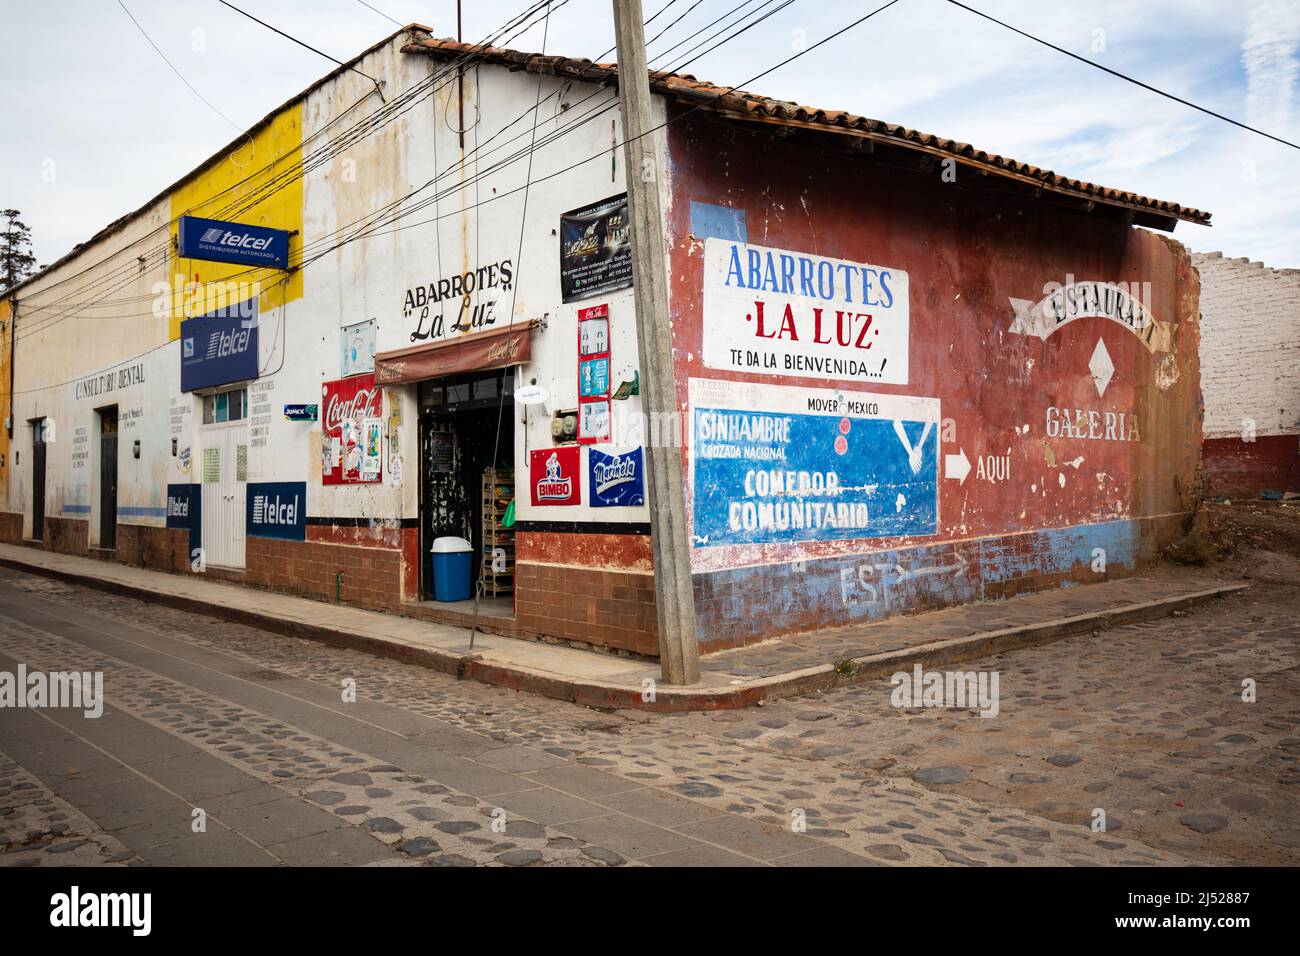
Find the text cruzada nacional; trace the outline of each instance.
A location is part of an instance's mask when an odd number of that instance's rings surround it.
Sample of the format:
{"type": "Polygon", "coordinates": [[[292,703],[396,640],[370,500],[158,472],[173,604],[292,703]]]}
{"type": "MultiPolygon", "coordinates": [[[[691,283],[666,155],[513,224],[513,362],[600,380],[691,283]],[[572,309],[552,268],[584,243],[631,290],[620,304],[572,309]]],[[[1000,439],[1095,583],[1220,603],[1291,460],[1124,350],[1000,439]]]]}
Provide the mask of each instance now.
{"type": "MultiPolygon", "coordinates": [[[[752,468],[745,471],[742,485],[745,498],[728,502],[728,528],[734,532],[751,531],[838,528],[863,529],[869,525],[869,510],[865,502],[827,501],[841,495],[840,479],[836,471],[752,468]]],[[[697,419],[697,457],[703,459],[744,459],[758,461],[785,461],[785,446],[790,440],[791,421],[788,417],[700,412],[697,419]]]]}

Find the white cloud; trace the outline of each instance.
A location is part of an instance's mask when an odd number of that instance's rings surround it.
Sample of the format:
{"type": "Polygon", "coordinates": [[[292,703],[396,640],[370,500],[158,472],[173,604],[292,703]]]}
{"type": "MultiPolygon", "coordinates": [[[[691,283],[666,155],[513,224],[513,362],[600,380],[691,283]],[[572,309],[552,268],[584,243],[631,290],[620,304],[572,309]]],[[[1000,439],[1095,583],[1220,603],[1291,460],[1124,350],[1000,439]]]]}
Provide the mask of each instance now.
{"type": "Polygon", "coordinates": [[[1293,88],[1300,70],[1297,49],[1300,44],[1300,10],[1294,0],[1252,0],[1247,19],[1247,27],[1241,48],[1241,61],[1247,77],[1246,119],[1249,124],[1278,136],[1287,129],[1293,88]]]}

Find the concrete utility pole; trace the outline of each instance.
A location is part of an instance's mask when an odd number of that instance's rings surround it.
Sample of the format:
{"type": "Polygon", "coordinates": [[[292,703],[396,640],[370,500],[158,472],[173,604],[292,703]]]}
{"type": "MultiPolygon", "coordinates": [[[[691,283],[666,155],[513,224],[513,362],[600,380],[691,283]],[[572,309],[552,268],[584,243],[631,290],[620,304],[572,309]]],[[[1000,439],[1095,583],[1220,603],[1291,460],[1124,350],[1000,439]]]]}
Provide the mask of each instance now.
{"type": "MultiPolygon", "coordinates": [[[[652,422],[679,422],[669,319],[665,255],[655,137],[650,134],[652,115],[641,0],[613,0],[618,59],[618,75],[629,208],[636,318],[643,407],[652,422]]],[[[674,443],[653,440],[667,430],[652,429],[646,456],[651,494],[650,511],[659,646],[663,681],[669,684],[699,683],[699,657],[680,448],[674,443]]]]}

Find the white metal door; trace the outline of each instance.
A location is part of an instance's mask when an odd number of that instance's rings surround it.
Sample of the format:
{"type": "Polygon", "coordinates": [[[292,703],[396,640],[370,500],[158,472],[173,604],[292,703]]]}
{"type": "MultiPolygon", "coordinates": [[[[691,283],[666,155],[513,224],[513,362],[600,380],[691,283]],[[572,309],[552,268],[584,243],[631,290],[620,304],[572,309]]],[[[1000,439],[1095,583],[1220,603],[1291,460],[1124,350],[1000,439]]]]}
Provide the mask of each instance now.
{"type": "Polygon", "coordinates": [[[205,563],[220,567],[241,569],[245,567],[247,431],[246,421],[225,425],[207,425],[202,428],[202,455],[200,463],[202,484],[201,499],[202,545],[205,563]]]}

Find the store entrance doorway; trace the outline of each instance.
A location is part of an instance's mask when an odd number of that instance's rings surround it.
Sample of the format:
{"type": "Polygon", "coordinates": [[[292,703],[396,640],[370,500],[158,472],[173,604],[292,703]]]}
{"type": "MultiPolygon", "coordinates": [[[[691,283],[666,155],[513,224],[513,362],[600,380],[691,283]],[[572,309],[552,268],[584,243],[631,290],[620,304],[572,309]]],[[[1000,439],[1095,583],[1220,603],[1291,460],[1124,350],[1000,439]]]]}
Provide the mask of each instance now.
{"type": "Polygon", "coordinates": [[[426,381],[419,385],[421,466],[420,471],[420,591],[422,600],[435,600],[433,542],[440,537],[461,537],[471,544],[470,595],[481,594],[479,614],[513,616],[515,546],[513,530],[502,527],[502,521],[514,495],[514,430],[517,411],[513,399],[513,368],[426,381]]]}
{"type": "Polygon", "coordinates": [[[100,493],[98,539],[98,548],[112,551],[116,546],[118,467],[118,407],[114,405],[97,410],[100,427],[100,453],[99,486],[100,493]]]}

